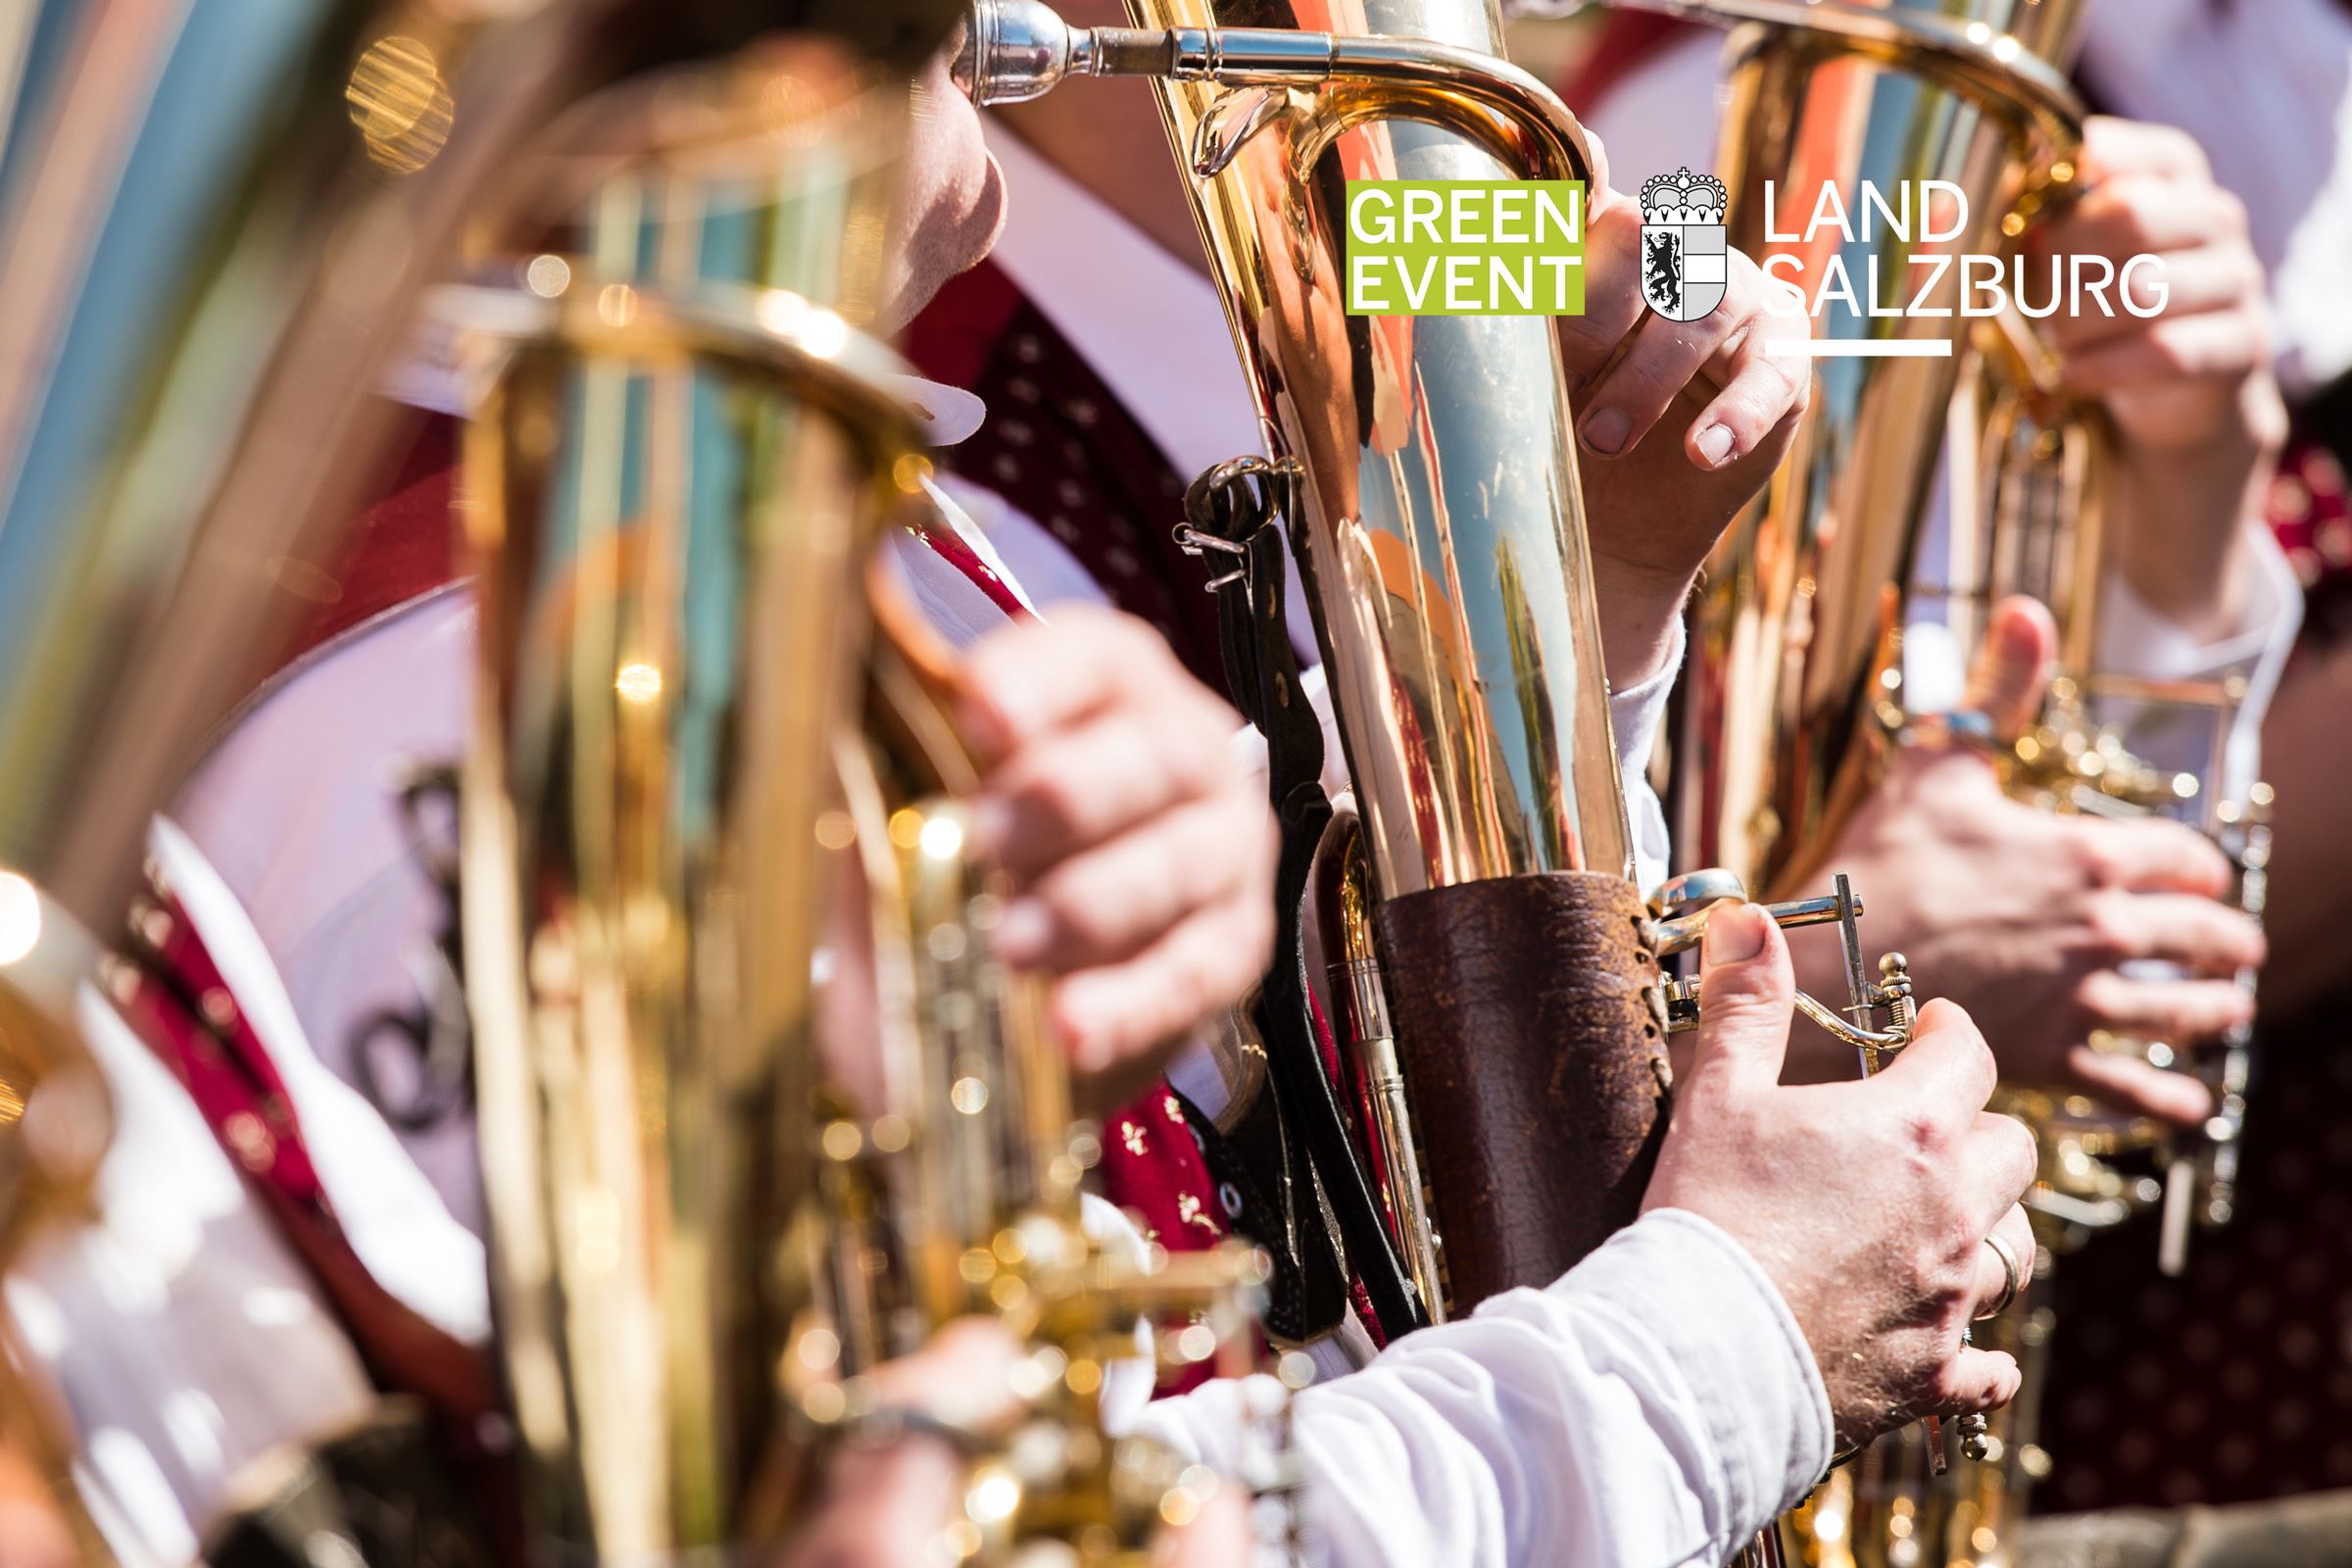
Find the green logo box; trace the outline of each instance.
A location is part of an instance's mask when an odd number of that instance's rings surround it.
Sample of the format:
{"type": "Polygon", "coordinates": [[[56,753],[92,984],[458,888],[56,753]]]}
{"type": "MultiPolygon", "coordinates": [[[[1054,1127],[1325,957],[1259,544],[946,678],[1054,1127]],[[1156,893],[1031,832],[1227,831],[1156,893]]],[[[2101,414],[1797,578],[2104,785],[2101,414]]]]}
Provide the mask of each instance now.
{"type": "Polygon", "coordinates": [[[1482,180],[1347,180],[1346,303],[1349,316],[1580,316],[1584,313],[1584,189],[1582,181],[1482,180]]]}

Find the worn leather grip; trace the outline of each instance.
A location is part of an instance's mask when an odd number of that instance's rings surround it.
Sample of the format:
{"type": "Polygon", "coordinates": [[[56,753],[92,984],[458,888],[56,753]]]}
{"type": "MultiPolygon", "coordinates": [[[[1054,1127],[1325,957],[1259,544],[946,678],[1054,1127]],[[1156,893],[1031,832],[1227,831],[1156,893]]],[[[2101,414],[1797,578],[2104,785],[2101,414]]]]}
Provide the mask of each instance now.
{"type": "Polygon", "coordinates": [[[1664,1040],[1643,994],[1657,970],[1639,934],[1644,910],[1631,883],[1599,872],[1562,872],[1473,882],[1403,895],[1378,906],[1379,930],[1390,999],[1455,1314],[1505,1289],[1546,1285],[1636,1216],[1665,1127],[1664,1040]]]}

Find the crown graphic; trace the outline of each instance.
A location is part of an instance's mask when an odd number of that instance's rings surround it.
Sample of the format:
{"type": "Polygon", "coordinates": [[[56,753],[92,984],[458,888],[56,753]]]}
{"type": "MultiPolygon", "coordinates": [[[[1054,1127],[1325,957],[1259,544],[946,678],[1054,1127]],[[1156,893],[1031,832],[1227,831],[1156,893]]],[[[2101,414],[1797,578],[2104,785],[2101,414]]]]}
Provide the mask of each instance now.
{"type": "Polygon", "coordinates": [[[1721,181],[1708,174],[1694,174],[1685,166],[1673,175],[1655,176],[1645,181],[1639,195],[1644,221],[1677,224],[1721,224],[1728,207],[1728,191],[1721,181]]]}

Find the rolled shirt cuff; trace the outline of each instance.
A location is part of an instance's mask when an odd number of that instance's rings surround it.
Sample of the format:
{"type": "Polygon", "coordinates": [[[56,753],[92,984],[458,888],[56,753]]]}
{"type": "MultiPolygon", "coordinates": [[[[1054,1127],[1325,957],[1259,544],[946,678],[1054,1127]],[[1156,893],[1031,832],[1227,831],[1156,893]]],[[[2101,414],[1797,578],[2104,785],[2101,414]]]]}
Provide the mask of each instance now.
{"type": "Polygon", "coordinates": [[[1801,1500],[1825,1475],[1834,1451],[1834,1423],[1826,1389],[1808,1343],[1773,1281],[1743,1248],[1716,1225],[1692,1212],[1668,1208],[1647,1212],[1549,1288],[1656,1340],[1684,1383],[1695,1422],[1674,1422],[1671,1429],[1704,1438],[1708,1451],[1695,1456],[1719,1484],[1698,1487],[1711,1539],[1733,1548],[1801,1500]]]}

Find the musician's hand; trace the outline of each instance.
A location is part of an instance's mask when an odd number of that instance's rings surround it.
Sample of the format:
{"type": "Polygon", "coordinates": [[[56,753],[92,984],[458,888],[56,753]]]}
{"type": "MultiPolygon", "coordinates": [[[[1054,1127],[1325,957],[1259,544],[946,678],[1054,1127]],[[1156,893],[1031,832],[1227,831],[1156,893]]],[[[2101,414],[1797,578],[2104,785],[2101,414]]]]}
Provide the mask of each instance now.
{"type": "Polygon", "coordinates": [[[1241,719],[1182,668],[1161,638],[1138,620],[1104,610],[1061,606],[1051,620],[1011,626],[979,643],[969,659],[961,718],[983,753],[988,775],[973,807],[979,850],[1009,871],[1018,886],[999,927],[999,949],[1010,962],[1054,975],[1053,1016],[1089,1087],[1111,1103],[1140,1089],[1160,1064],[1159,1052],[1243,997],[1263,972],[1271,948],[1276,835],[1261,784],[1236,766],[1231,744],[1241,719]]]}
{"type": "MultiPolygon", "coordinates": [[[[1868,904],[1867,928],[1873,947],[1903,952],[1926,988],[1966,1005],[1992,1041],[2007,1082],[2088,1093],[2115,1108],[2194,1126],[2210,1113],[2210,1096],[2196,1079],[2086,1044],[2097,1031],[2161,1040],[2181,1051],[2251,1016],[2252,1001],[2232,976],[2265,956],[2263,937],[2252,921],[2217,901],[2231,885],[2231,867],[2209,840],[2185,826],[2163,820],[2119,821],[2048,812],[2006,797],[1986,762],[1971,752],[1905,749],[1824,863],[1848,873],[1868,904]],[[2188,971],[2188,978],[2138,978],[2123,972],[2133,959],[2165,959],[2188,971]]],[[[1996,608],[1970,698],[2006,734],[2035,712],[2055,636],[2046,610],[2017,599],[1996,608]]],[[[1804,1078],[1850,1074],[1850,1054],[1824,1040],[1808,1040],[1795,1071],[1804,1078]]],[[[1800,944],[1806,987],[1841,993],[1833,944],[1800,944]]]]}
{"type": "Polygon", "coordinates": [[[2082,164],[2088,193],[2034,234],[2034,264],[2046,284],[2050,257],[2102,257],[2119,274],[2112,315],[2093,308],[2051,315],[2043,328],[2062,355],[2063,380],[2070,389],[2102,402],[2112,418],[2122,447],[2108,515],[2125,520],[2117,532],[2120,567],[2140,595],[2173,618],[2217,635],[2228,629],[2245,592],[2249,565],[2243,531],[2254,492],[2285,433],[2285,409],[2270,368],[2272,352],[2265,273],[2249,240],[2244,203],[2216,182],[2199,144],[2175,127],[2098,117],[2087,122],[2082,164]],[[2120,303],[2121,274],[2133,256],[2154,255],[2161,265],[2134,269],[2132,297],[2141,310],[2163,306],[2152,316],[2133,315],[2120,303]]]}
{"type": "Polygon", "coordinates": [[[2124,309],[2060,311],[2047,318],[2046,331],[2063,353],[2065,380],[2072,389],[2103,399],[2129,441],[2162,449],[2204,445],[2218,428],[2242,424],[2241,391],[2256,383],[2274,408],[2278,396],[2267,373],[2271,351],[2265,272],[2250,244],[2244,202],[2216,182],[2204,153],[2192,136],[2171,126],[2101,117],[2088,121],[2082,163],[2086,195],[2034,232],[2035,273],[2046,283],[2048,257],[2102,257],[2120,275],[2111,297],[2121,300],[2121,271],[2135,256],[2154,255],[2159,265],[2135,269],[2132,299],[2141,311],[2163,304],[2158,314],[2142,317],[2124,309]]]}
{"type": "Polygon", "coordinates": [[[1586,315],[1560,318],[1559,334],[1578,432],[1584,494],[1590,518],[1609,677],[1620,690],[1655,672],[1667,650],[1670,629],[1707,553],[1734,514],[1763,486],[1787,450],[1810,397],[1811,361],[1770,352],[1768,343],[1810,335],[1801,300],[1791,285],[1767,277],[1748,257],[1730,252],[1726,297],[1710,315],[1681,324],[1646,313],[1640,286],[1642,221],[1638,203],[1625,193],[1603,191],[1586,231],[1586,315]]]}
{"type": "Polygon", "coordinates": [[[1793,983],[1787,945],[1778,929],[1751,905],[1717,908],[1705,937],[1700,1028],[1692,1060],[1677,1082],[1674,1116],[1642,1206],[1683,1208],[1711,1220],[1740,1243],[1774,1280],[1812,1349],[1825,1381],[1840,1446],[1857,1443],[1925,1414],[1962,1414],[2005,1404],[2019,1390],[2020,1372],[2010,1355],[1962,1347],[1961,1333],[1976,1313],[2000,1298],[2006,1271],[1984,1238],[1996,1233],[2030,1265],[2035,1243],[2018,1200],[2035,1173],[2034,1139],[2020,1121],[1984,1110],[1996,1077],[1992,1055],[1967,1015],[1949,1003],[1932,1002],[1921,1011],[1915,1042],[1871,1080],[1798,1087],[1779,1082],[1791,1024],[1793,983]]]}

